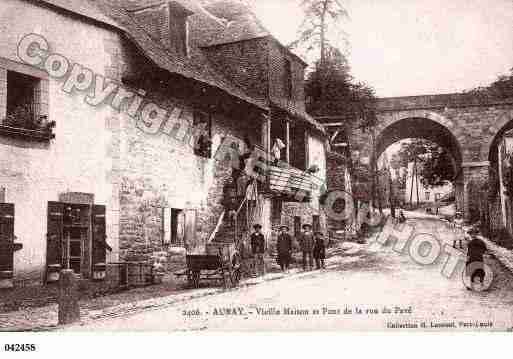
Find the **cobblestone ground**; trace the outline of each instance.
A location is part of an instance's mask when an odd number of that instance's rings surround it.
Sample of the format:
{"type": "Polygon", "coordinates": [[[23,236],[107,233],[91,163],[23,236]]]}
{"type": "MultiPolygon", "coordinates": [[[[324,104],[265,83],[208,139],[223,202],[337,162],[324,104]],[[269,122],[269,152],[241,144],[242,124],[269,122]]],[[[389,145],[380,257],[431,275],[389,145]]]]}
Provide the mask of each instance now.
{"type": "MultiPolygon", "coordinates": [[[[175,279],[169,278],[163,284],[129,290],[124,292],[99,297],[92,299],[80,300],[81,323],[86,324],[98,320],[123,316],[151,309],[160,308],[194,299],[216,294],[224,291],[219,282],[217,286],[210,287],[202,285],[201,289],[184,289],[186,283],[177,283],[175,279]]],[[[58,306],[54,304],[37,307],[28,307],[15,311],[0,313],[0,331],[30,331],[49,330],[57,327],[58,317],[58,306]]],[[[284,274],[278,271],[273,259],[269,265],[275,270],[262,277],[245,279],[241,281],[241,286],[248,286],[257,285],[265,281],[275,280],[283,278],[284,274]]],[[[300,270],[294,269],[287,275],[297,275],[300,270]]]]}
{"type": "MultiPolygon", "coordinates": [[[[491,288],[485,292],[467,291],[462,282],[463,265],[459,266],[454,275],[449,279],[441,274],[444,258],[429,266],[419,265],[408,256],[395,253],[390,245],[383,248],[368,245],[343,251],[329,259],[326,270],[293,275],[286,278],[207,297],[182,302],[167,307],[112,319],[100,320],[81,326],[68,327],[64,330],[92,331],[103,330],[148,330],[169,331],[208,330],[218,331],[289,330],[402,330],[406,327],[430,330],[508,330],[513,327],[513,275],[491,256],[487,256],[486,263],[494,270],[495,280],[491,288]],[[383,311],[384,307],[390,309],[390,313],[383,311]],[[353,311],[344,315],[345,309],[353,311]]],[[[432,233],[446,243],[452,244],[454,233],[446,227],[444,223],[433,218],[409,219],[419,233],[432,233]]]]}

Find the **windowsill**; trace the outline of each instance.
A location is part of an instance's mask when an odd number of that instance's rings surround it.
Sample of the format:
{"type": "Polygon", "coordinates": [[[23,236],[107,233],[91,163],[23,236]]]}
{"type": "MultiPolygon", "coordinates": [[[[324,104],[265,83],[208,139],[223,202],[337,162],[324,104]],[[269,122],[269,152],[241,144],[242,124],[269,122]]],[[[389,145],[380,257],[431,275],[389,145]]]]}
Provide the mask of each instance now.
{"type": "Polygon", "coordinates": [[[50,141],[50,140],[55,138],[55,134],[50,130],[46,130],[42,129],[38,130],[31,130],[29,129],[12,127],[0,124],[0,136],[10,137],[15,138],[23,139],[31,141],[44,142],[50,141]]]}

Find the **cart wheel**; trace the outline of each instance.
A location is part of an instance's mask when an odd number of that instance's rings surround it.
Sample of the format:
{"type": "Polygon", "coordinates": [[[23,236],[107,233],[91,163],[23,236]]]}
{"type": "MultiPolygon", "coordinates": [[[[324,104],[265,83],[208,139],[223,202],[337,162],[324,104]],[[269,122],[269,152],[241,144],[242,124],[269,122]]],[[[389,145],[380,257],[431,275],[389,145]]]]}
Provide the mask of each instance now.
{"type": "Polygon", "coordinates": [[[233,287],[237,287],[240,281],[241,275],[241,273],[240,268],[235,268],[237,269],[234,269],[231,275],[231,282],[233,287]]]}
{"type": "Polygon", "coordinates": [[[223,286],[225,289],[229,289],[230,287],[230,282],[231,277],[229,272],[223,272],[222,276],[223,286]]]}
{"type": "Polygon", "coordinates": [[[200,271],[193,271],[192,274],[192,286],[195,288],[199,288],[200,275],[200,271]]]}
{"type": "Polygon", "coordinates": [[[192,271],[188,270],[186,276],[187,274],[187,283],[188,287],[192,287],[193,285],[193,278],[192,271]]]}

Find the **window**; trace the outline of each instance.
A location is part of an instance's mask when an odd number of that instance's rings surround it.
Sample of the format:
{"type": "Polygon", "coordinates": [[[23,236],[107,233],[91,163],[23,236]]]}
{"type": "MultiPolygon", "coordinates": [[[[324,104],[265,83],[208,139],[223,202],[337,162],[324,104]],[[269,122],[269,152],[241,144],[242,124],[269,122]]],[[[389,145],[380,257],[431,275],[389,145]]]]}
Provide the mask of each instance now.
{"type": "Polygon", "coordinates": [[[440,200],[441,196],[441,194],[440,193],[436,193],[435,196],[435,200],[438,201],[440,200]]]}
{"type": "Polygon", "coordinates": [[[425,192],[425,199],[428,200],[430,199],[430,192],[425,192]]]}
{"type": "Polygon", "coordinates": [[[170,208],[164,208],[163,218],[163,222],[164,230],[163,229],[164,236],[163,241],[165,245],[168,244],[179,246],[184,245],[185,225],[185,214],[182,209],[170,208]]]}
{"type": "Polygon", "coordinates": [[[53,138],[52,129],[56,123],[49,122],[47,118],[48,110],[48,83],[47,74],[40,70],[1,58],[0,59],[0,134],[11,137],[23,138],[32,140],[45,141],[49,140],[53,138]]]}
{"type": "Polygon", "coordinates": [[[292,68],[291,61],[287,59],[285,59],[285,63],[284,74],[283,83],[285,96],[290,99],[292,96],[293,89],[292,80],[292,68]]]}
{"type": "Polygon", "coordinates": [[[300,234],[301,234],[301,217],[299,216],[295,216],[294,219],[294,235],[297,236],[300,234]]]}
{"type": "Polygon", "coordinates": [[[175,13],[172,12],[170,15],[170,25],[171,45],[177,53],[183,56],[188,56],[188,24],[187,15],[181,12],[175,13]]]}
{"type": "Polygon", "coordinates": [[[292,166],[301,170],[306,170],[307,168],[307,137],[305,128],[300,125],[296,124],[293,126],[291,126],[290,135],[291,140],[290,157],[291,157],[290,162],[292,166]]]}
{"type": "Polygon", "coordinates": [[[273,226],[277,226],[281,224],[282,206],[282,201],[277,199],[274,199],[272,203],[272,222],[273,226]]]}
{"type": "Polygon", "coordinates": [[[270,133],[272,142],[271,143],[271,153],[274,158],[280,157],[279,158],[280,161],[287,162],[287,149],[288,145],[287,140],[287,135],[286,118],[283,118],[283,121],[280,117],[280,119],[271,122],[271,128],[270,133]]]}
{"type": "Polygon", "coordinates": [[[211,158],[211,143],[212,145],[211,136],[212,136],[211,129],[212,124],[210,115],[204,112],[200,111],[194,111],[194,118],[193,122],[194,128],[194,134],[195,138],[194,143],[194,153],[195,155],[207,158],[211,158]]]}
{"type": "Polygon", "coordinates": [[[18,128],[33,129],[37,129],[41,127],[38,104],[36,102],[36,92],[40,80],[30,76],[11,71],[7,71],[7,97],[5,125],[18,128]]]}
{"type": "Polygon", "coordinates": [[[47,252],[47,267],[59,265],[63,269],[70,269],[86,278],[90,277],[95,264],[106,264],[106,251],[111,249],[107,243],[106,232],[106,211],[105,206],[98,205],[76,204],[57,202],[48,202],[47,252]]]}

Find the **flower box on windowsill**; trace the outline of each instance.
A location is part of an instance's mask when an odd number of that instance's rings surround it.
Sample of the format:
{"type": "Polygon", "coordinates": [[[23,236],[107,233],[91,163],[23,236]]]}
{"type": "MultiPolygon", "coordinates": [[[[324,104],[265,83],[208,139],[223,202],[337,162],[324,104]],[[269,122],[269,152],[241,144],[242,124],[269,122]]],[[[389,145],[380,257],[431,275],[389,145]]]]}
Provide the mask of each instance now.
{"type": "Polygon", "coordinates": [[[0,124],[0,135],[10,137],[24,139],[32,141],[42,142],[46,142],[51,140],[51,139],[55,138],[55,134],[53,132],[51,128],[45,128],[34,130],[22,128],[12,127],[0,124]]]}

